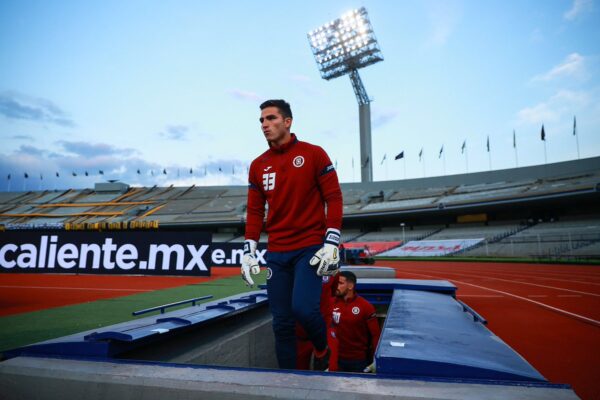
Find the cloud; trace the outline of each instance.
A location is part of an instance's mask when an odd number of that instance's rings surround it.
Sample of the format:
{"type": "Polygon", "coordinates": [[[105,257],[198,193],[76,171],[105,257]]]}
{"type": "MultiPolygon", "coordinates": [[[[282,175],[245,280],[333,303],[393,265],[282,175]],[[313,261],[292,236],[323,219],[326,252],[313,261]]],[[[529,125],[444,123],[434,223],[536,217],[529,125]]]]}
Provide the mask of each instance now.
{"type": "Polygon", "coordinates": [[[226,91],[226,93],[236,99],[245,101],[260,102],[264,99],[260,96],[257,93],[253,92],[246,91],[238,89],[231,89],[226,91]]]}
{"type": "Polygon", "coordinates": [[[593,8],[593,0],[574,0],[571,8],[563,15],[564,19],[569,20],[567,21],[572,21],[576,19],[582,15],[592,10],[593,8]]]}
{"type": "Polygon", "coordinates": [[[34,146],[25,145],[21,145],[19,149],[16,150],[16,153],[18,153],[36,156],[40,156],[46,154],[47,152],[46,150],[38,148],[34,146]]]}
{"type": "Polygon", "coordinates": [[[128,149],[119,149],[105,145],[92,145],[89,150],[67,141],[67,146],[79,150],[79,155],[54,153],[32,146],[22,146],[11,154],[0,154],[0,190],[8,190],[9,186],[12,191],[31,190],[43,190],[93,188],[95,183],[110,180],[118,180],[134,186],[151,187],[155,185],[165,187],[172,185],[178,186],[227,185],[245,185],[247,181],[247,163],[237,160],[219,160],[193,166],[176,164],[162,165],[136,157],[127,157],[132,152],[128,149]],[[25,173],[29,175],[28,179],[23,178],[25,173]],[[6,179],[10,173],[11,180],[6,179]]]}
{"type": "Polygon", "coordinates": [[[0,94],[0,114],[9,119],[22,120],[45,123],[50,123],[64,127],[74,127],[75,123],[70,119],[66,113],[50,101],[42,98],[34,98],[18,93],[5,91],[0,94]]]}
{"type": "Polygon", "coordinates": [[[581,79],[587,78],[587,74],[585,66],[585,58],[577,53],[570,53],[563,62],[553,68],[549,71],[543,74],[535,76],[531,81],[549,81],[564,77],[573,77],[581,79]]]}
{"type": "Polygon", "coordinates": [[[166,127],[164,131],[159,132],[159,136],[169,140],[185,140],[187,139],[186,135],[189,130],[189,127],[182,125],[170,125],[166,127]]]}
{"type": "Polygon", "coordinates": [[[580,91],[561,90],[546,101],[541,102],[533,106],[525,108],[517,112],[517,124],[522,125],[540,125],[543,123],[553,123],[558,121],[566,115],[571,115],[576,113],[572,110],[582,109],[592,103],[592,95],[586,92],[580,91]]]}
{"type": "Polygon", "coordinates": [[[108,155],[129,156],[137,152],[133,149],[125,148],[121,149],[107,144],[99,143],[78,142],[66,141],[60,141],[56,143],[61,145],[65,151],[84,157],[89,158],[108,155]]]}
{"type": "Polygon", "coordinates": [[[21,140],[25,140],[32,141],[35,139],[31,136],[27,135],[15,135],[10,137],[8,138],[10,139],[21,140]]]}
{"type": "Polygon", "coordinates": [[[372,121],[372,125],[377,128],[381,127],[389,123],[395,119],[400,113],[400,111],[396,109],[388,109],[386,110],[374,110],[372,121]]]}
{"type": "Polygon", "coordinates": [[[462,17],[462,8],[461,3],[457,1],[438,0],[436,1],[430,1],[426,2],[426,6],[431,29],[432,29],[426,45],[433,46],[444,46],[456,29],[462,17]]]}

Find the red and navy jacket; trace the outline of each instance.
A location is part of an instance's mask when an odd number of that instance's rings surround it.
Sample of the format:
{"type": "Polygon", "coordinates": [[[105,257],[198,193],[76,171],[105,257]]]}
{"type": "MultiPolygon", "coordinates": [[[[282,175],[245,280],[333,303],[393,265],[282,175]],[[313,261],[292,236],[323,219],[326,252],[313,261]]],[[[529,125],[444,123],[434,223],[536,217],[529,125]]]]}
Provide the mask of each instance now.
{"type": "Polygon", "coordinates": [[[332,325],[339,343],[339,359],[348,360],[371,360],[377,347],[380,335],[380,329],[374,306],[361,296],[355,295],[353,298],[346,300],[340,297],[336,298],[332,306],[332,325]]]}
{"type": "Polygon", "coordinates": [[[249,183],[245,238],[258,241],[262,230],[266,203],[268,204],[267,219],[265,231],[268,235],[268,250],[278,252],[297,250],[309,246],[322,244],[326,228],[341,229],[343,207],[342,196],[337,174],[327,154],[321,147],[300,141],[292,134],[291,140],[279,147],[273,146],[253,161],[249,170],[249,183]]]}

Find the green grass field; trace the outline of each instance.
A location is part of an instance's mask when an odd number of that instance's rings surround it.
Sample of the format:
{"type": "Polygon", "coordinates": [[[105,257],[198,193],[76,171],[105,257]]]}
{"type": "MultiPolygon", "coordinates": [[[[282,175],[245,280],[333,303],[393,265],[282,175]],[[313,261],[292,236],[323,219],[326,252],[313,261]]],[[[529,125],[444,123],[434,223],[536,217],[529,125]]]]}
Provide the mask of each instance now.
{"type": "MultiPolygon", "coordinates": [[[[213,299],[204,300],[207,302],[226,297],[239,293],[256,290],[246,287],[238,275],[206,282],[127,296],[89,302],[8,316],[0,317],[0,352],[26,345],[55,338],[152,315],[159,315],[161,311],[136,317],[131,316],[132,312],[143,309],[211,294],[213,299]]],[[[256,281],[260,285],[265,283],[265,273],[262,273],[256,281]]],[[[172,310],[190,306],[189,304],[168,309],[172,310]]]]}

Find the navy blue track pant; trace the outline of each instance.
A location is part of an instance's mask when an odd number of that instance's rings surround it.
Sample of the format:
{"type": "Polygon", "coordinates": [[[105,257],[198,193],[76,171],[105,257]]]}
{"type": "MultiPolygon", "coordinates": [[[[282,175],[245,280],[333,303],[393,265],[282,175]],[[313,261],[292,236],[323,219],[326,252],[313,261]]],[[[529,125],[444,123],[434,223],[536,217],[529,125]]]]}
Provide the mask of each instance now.
{"type": "Polygon", "coordinates": [[[319,351],[325,349],[327,343],[325,322],[320,312],[320,298],[322,286],[322,278],[316,275],[316,268],[310,265],[309,261],[315,253],[322,246],[318,245],[287,252],[267,252],[266,259],[268,269],[267,280],[267,288],[270,309],[273,316],[273,329],[275,337],[275,349],[280,368],[289,369],[296,369],[296,336],[295,325],[297,321],[303,326],[315,348],[319,351]]]}

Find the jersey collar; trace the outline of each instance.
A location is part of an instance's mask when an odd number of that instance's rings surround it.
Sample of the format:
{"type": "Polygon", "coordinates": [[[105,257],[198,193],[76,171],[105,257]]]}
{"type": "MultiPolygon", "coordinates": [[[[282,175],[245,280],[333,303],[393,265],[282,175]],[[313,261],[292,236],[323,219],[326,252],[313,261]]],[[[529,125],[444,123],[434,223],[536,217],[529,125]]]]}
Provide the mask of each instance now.
{"type": "Polygon", "coordinates": [[[290,148],[298,142],[298,140],[295,134],[291,132],[291,139],[286,143],[280,146],[276,146],[269,143],[270,149],[272,151],[278,153],[283,153],[287,152],[290,148]]]}

